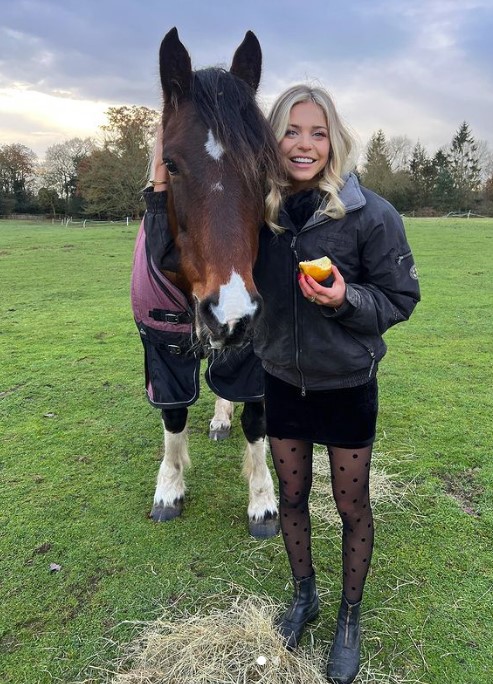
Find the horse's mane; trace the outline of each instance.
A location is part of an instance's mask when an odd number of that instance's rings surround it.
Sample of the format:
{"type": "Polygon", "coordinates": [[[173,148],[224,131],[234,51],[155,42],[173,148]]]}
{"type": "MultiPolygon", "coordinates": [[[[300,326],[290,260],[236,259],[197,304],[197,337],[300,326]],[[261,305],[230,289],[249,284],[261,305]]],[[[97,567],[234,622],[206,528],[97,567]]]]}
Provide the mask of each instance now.
{"type": "Polygon", "coordinates": [[[262,185],[268,180],[274,183],[280,182],[282,166],[277,142],[270,126],[256,103],[253,90],[247,83],[222,68],[215,67],[194,71],[191,93],[192,101],[199,116],[228,153],[232,162],[238,171],[251,182],[262,185]]]}

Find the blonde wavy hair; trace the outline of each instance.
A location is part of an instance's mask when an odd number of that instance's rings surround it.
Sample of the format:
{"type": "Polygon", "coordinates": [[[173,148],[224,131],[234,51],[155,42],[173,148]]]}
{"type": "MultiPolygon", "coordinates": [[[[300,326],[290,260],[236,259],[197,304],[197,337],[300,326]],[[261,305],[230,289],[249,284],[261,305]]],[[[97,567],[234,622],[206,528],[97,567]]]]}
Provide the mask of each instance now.
{"type": "MultiPolygon", "coordinates": [[[[345,208],[339,197],[339,192],[344,184],[343,175],[355,168],[356,156],[357,152],[355,139],[349,129],[340,118],[331,97],[327,91],[321,87],[302,84],[296,84],[285,91],[275,100],[268,117],[278,143],[282,141],[289,126],[290,113],[293,106],[303,102],[313,102],[321,107],[327,120],[330,144],[330,149],[328,161],[318,180],[318,187],[325,201],[320,213],[336,219],[342,218],[345,214],[345,208]]],[[[289,189],[289,181],[284,187],[272,184],[268,187],[265,201],[266,221],[274,232],[282,232],[282,228],[277,225],[278,218],[281,205],[289,189]]]]}

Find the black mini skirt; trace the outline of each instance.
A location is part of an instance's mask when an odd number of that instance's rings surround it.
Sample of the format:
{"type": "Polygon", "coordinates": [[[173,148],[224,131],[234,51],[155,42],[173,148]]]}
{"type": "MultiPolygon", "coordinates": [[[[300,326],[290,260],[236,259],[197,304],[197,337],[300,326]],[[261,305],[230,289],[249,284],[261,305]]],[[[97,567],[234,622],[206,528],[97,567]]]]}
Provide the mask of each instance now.
{"type": "Polygon", "coordinates": [[[356,387],[326,390],[306,391],[306,396],[302,396],[301,389],[266,373],[265,384],[266,433],[269,437],[301,440],[324,445],[351,449],[364,447],[372,444],[375,438],[378,409],[378,389],[376,377],[365,384],[356,387]]]}

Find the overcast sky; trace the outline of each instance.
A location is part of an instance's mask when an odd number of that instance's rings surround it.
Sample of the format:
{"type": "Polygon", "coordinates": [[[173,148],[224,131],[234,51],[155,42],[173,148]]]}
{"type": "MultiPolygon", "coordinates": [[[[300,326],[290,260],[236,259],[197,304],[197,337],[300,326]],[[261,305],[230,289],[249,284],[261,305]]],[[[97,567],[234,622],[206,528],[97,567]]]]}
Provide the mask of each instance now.
{"type": "Polygon", "coordinates": [[[493,150],[493,0],[120,0],[0,0],[0,144],[23,143],[42,157],[49,146],[76,136],[83,137],[95,135],[108,107],[126,104],[161,108],[157,58],[161,37],[175,25],[197,68],[216,64],[229,65],[234,51],[248,29],[255,31],[263,49],[263,75],[259,93],[264,109],[287,85],[306,80],[322,82],[332,94],[341,114],[365,145],[372,133],[381,128],[388,137],[406,135],[414,142],[419,140],[432,154],[441,146],[448,145],[462,121],[468,121],[476,140],[486,140],[493,150]]]}

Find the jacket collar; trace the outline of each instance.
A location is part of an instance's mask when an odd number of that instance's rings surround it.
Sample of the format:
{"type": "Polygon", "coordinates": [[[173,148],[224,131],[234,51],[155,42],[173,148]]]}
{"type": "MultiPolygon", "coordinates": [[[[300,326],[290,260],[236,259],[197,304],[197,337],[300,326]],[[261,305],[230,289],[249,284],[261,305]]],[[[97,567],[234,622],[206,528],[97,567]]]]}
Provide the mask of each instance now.
{"type": "MultiPolygon", "coordinates": [[[[366,199],[362,193],[358,179],[354,173],[348,173],[343,176],[344,184],[339,193],[339,198],[344,205],[347,214],[360,209],[366,205],[366,199]]],[[[318,214],[314,214],[309,220],[305,226],[305,228],[309,227],[322,221],[327,220],[326,216],[318,214]]]]}
{"type": "MultiPolygon", "coordinates": [[[[350,213],[359,209],[366,205],[366,199],[362,193],[358,179],[354,173],[351,172],[343,175],[344,184],[339,192],[339,198],[345,206],[346,213],[350,213]]],[[[317,214],[313,214],[302,229],[305,230],[323,221],[327,220],[327,216],[317,214]]],[[[287,214],[284,208],[281,208],[281,214],[286,218],[287,214]]],[[[282,225],[286,225],[283,220],[282,225]]],[[[322,206],[326,205],[323,202],[322,206]]]]}
{"type": "Polygon", "coordinates": [[[339,197],[346,209],[347,213],[360,209],[366,204],[366,199],[362,193],[358,179],[352,172],[343,176],[346,182],[339,193],[339,197]]]}

